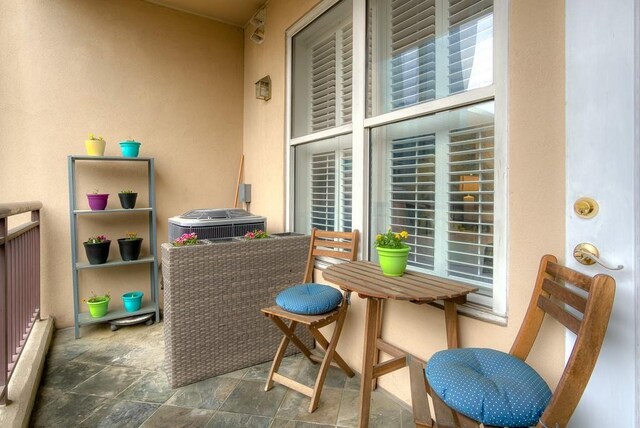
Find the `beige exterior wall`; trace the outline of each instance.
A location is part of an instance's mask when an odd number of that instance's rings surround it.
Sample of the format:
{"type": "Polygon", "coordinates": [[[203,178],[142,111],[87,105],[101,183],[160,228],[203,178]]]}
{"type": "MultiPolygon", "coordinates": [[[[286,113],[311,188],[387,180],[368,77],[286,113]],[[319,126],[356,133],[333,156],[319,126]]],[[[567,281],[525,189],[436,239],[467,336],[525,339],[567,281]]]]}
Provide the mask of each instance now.
{"type": "MultiPolygon", "coordinates": [[[[97,1],[74,0],[42,1],[6,0],[0,8],[0,130],[0,202],[42,200],[42,311],[44,316],[54,315],[58,327],[71,325],[73,320],[67,179],[67,154],[84,154],[84,140],[90,131],[107,139],[106,155],[119,155],[118,142],[131,137],[141,142],[141,156],[153,156],[156,160],[158,243],[167,242],[167,218],[193,208],[229,206],[233,204],[237,172],[242,152],[243,94],[243,29],[143,2],[127,0],[97,1]]],[[[147,197],[144,166],[133,170],[126,165],[109,164],[109,168],[85,167],[79,185],[80,195],[96,187],[110,195],[109,207],[119,207],[117,192],[125,187],[140,190],[143,205],[147,197]]],[[[148,266],[121,268],[82,273],[81,297],[87,297],[92,290],[99,294],[109,290],[115,298],[112,304],[121,306],[119,294],[133,289],[148,290],[148,266]]],[[[149,243],[144,214],[122,215],[117,217],[81,218],[80,238],[103,233],[112,239],[111,258],[119,257],[116,239],[128,231],[138,231],[149,243]]],[[[82,209],[88,206],[83,195],[77,202],[82,209]]]]}
{"type": "MultiPolygon", "coordinates": [[[[510,2],[508,68],[508,171],[509,175],[508,220],[508,325],[504,327],[462,317],[460,328],[462,346],[491,347],[508,351],[520,325],[529,299],[540,257],[548,253],[564,255],[564,159],[565,155],[564,106],[564,5],[552,0],[510,2]]],[[[257,46],[247,39],[253,28],[245,30],[245,102],[244,145],[246,181],[253,184],[252,211],[268,216],[271,231],[281,230],[284,226],[284,210],[285,30],[314,5],[314,1],[271,0],[267,6],[266,41],[257,46]],[[273,98],[267,103],[255,100],[252,92],[253,82],[269,73],[273,83],[273,98]]],[[[443,312],[434,308],[390,301],[386,307],[383,337],[412,353],[425,358],[446,347],[443,312]]],[[[564,337],[562,329],[551,323],[543,325],[542,340],[535,346],[529,361],[554,386],[558,381],[564,359],[564,337]]],[[[365,306],[361,298],[354,297],[338,350],[355,369],[360,370],[365,306]]],[[[409,403],[408,370],[404,369],[381,378],[380,385],[409,403]]]]}

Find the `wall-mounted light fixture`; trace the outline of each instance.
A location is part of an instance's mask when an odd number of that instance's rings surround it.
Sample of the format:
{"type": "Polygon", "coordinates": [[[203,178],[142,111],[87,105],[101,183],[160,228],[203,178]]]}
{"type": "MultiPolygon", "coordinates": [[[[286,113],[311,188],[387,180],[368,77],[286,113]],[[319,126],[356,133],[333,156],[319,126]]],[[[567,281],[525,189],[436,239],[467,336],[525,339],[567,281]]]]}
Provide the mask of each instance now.
{"type": "Polygon", "coordinates": [[[255,82],[256,98],[261,100],[268,101],[271,97],[271,80],[269,75],[268,75],[255,82]]]}
{"type": "Polygon", "coordinates": [[[264,40],[264,32],[263,27],[257,27],[254,31],[250,37],[250,38],[253,42],[257,44],[261,44],[264,40]]]}

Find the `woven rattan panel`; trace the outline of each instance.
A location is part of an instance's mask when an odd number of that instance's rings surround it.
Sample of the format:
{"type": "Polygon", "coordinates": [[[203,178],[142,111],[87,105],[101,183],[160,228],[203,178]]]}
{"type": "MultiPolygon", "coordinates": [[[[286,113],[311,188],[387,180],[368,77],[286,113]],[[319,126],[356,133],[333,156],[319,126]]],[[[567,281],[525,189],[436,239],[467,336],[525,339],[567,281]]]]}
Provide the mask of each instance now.
{"type": "MultiPolygon", "coordinates": [[[[272,360],[283,334],[259,310],[272,305],[277,293],[288,286],[301,282],[304,276],[310,236],[294,236],[289,237],[178,247],[162,244],[162,270],[164,286],[164,315],[165,367],[169,382],[173,388],[272,360]]],[[[313,342],[307,330],[300,326],[296,332],[309,347],[313,342]]],[[[298,352],[294,345],[289,345],[288,354],[298,352]]]]}

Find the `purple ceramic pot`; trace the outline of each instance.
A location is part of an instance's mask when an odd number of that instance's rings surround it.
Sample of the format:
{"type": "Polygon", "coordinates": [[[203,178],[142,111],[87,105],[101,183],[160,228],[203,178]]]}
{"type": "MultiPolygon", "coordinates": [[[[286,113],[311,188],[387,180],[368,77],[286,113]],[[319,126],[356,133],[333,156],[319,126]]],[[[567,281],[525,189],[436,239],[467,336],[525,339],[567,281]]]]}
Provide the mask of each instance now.
{"type": "Polygon", "coordinates": [[[91,210],[104,210],[106,207],[109,194],[87,194],[88,202],[91,210]]]}

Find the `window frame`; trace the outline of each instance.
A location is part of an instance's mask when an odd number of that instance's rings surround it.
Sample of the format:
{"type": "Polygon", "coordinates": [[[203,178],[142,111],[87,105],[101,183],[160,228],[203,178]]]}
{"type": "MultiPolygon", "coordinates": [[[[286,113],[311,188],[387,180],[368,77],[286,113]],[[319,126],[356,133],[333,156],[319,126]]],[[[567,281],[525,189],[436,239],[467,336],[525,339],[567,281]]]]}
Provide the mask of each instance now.
{"type": "Polygon", "coordinates": [[[366,34],[367,0],[353,0],[352,120],[350,124],[343,125],[298,137],[292,137],[292,41],[294,36],[341,0],[323,0],[286,31],[285,109],[285,226],[289,231],[294,229],[294,185],[295,169],[294,154],[295,146],[346,134],[352,133],[352,228],[361,230],[360,258],[367,261],[370,257],[369,215],[370,205],[368,191],[356,191],[356,189],[370,189],[369,172],[370,159],[369,146],[371,128],[493,100],[495,104],[495,133],[494,244],[494,276],[491,296],[475,293],[468,296],[468,302],[460,307],[460,312],[469,316],[502,325],[506,324],[507,317],[508,251],[508,156],[507,144],[508,140],[508,92],[508,24],[509,0],[494,0],[493,9],[494,38],[493,36],[494,76],[492,85],[463,92],[371,117],[366,117],[366,83],[367,51],[366,34]]]}

